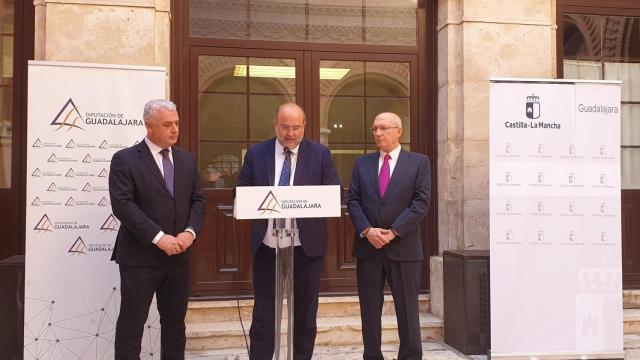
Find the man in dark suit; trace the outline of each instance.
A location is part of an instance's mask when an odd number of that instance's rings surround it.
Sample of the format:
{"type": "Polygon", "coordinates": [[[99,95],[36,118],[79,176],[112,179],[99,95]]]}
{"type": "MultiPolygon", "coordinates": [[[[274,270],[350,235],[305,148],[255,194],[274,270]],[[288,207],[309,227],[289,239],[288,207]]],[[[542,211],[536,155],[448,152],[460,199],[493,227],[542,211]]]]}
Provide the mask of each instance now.
{"type": "Polygon", "coordinates": [[[402,131],[401,119],[394,113],[381,113],[374,120],[372,130],[379,151],[358,158],[354,166],[347,202],[348,209],[356,231],[354,242],[353,254],[357,259],[357,282],[361,310],[362,332],[364,347],[363,359],[383,359],[381,348],[381,317],[385,279],[390,284],[397,318],[400,343],[398,359],[422,359],[422,352],[418,305],[418,295],[423,254],[420,222],[427,214],[430,198],[430,166],[428,158],[424,155],[402,150],[399,141],[402,131]]]}
{"type": "MultiPolygon", "coordinates": [[[[238,180],[238,186],[311,185],[339,185],[340,183],[329,149],[323,145],[304,139],[305,118],[304,111],[296,104],[288,103],[280,106],[276,112],[274,124],[276,137],[255,145],[248,150],[238,180]]],[[[320,281],[323,264],[323,259],[327,249],[327,226],[325,218],[297,219],[299,231],[299,241],[294,242],[294,360],[311,359],[313,352],[317,329],[316,322],[320,281]]],[[[250,359],[272,359],[274,350],[275,304],[275,254],[276,240],[271,231],[272,220],[254,220],[252,224],[251,241],[251,249],[253,256],[253,282],[255,297],[252,325],[250,331],[250,359]]]]}
{"type": "Polygon", "coordinates": [[[145,105],[143,115],[148,135],[137,145],[117,152],[112,158],[109,179],[109,189],[113,213],[121,222],[112,257],[118,263],[121,283],[121,305],[116,327],[115,346],[115,359],[139,359],[144,325],[155,292],[161,327],[161,359],[183,359],[186,341],[184,320],[188,303],[190,247],[200,229],[205,209],[205,202],[194,157],[189,153],[174,146],[179,135],[179,118],[174,104],[167,100],[152,100],[145,105]]]}

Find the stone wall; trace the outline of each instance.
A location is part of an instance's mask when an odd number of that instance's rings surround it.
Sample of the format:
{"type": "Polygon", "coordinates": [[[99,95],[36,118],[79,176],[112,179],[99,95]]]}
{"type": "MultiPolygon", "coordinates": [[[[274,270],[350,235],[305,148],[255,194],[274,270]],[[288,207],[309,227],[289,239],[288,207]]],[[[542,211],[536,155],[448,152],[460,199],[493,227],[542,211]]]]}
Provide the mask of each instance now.
{"type": "Polygon", "coordinates": [[[440,0],[438,4],[437,25],[438,63],[438,198],[439,250],[462,249],[489,249],[489,149],[488,145],[489,127],[489,78],[494,77],[524,77],[553,78],[555,74],[555,0],[440,0]]]}
{"type": "Polygon", "coordinates": [[[170,0],[36,0],[35,53],[36,60],[161,66],[166,68],[168,73],[170,61],[170,0]]]}
{"type": "MultiPolygon", "coordinates": [[[[509,77],[554,78],[556,74],[556,47],[555,0],[438,0],[437,21],[438,81],[437,85],[438,103],[437,131],[438,151],[438,195],[439,251],[467,249],[489,249],[489,79],[493,77],[509,77]]],[[[438,256],[430,259],[430,275],[432,314],[443,317],[443,300],[442,257],[438,256]]]]}

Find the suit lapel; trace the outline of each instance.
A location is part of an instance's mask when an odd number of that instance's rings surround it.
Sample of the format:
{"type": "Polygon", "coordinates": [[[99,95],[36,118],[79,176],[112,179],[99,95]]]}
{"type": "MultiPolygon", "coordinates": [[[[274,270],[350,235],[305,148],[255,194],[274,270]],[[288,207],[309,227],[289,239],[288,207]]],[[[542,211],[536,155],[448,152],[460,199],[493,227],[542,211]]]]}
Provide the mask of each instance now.
{"type": "Polygon", "coordinates": [[[379,175],[378,174],[378,163],[380,152],[376,151],[377,152],[367,155],[367,160],[366,165],[368,174],[369,174],[368,178],[370,179],[372,188],[375,190],[376,197],[380,200],[381,199],[379,186],[378,179],[379,175]]]}
{"type": "Polygon", "coordinates": [[[393,190],[397,185],[400,177],[401,177],[409,163],[409,155],[405,151],[401,150],[400,152],[392,174],[384,198],[386,198],[393,190]]]}
{"type": "Polygon", "coordinates": [[[304,172],[302,169],[304,168],[305,161],[308,148],[307,143],[305,139],[303,139],[300,144],[298,150],[295,168],[295,171],[293,184],[296,185],[300,183],[300,178],[304,172]]]}
{"type": "MultiPolygon", "coordinates": [[[[171,196],[165,184],[164,179],[160,170],[152,155],[151,151],[144,140],[136,146],[142,161],[148,169],[153,178],[158,182],[165,191],[167,195],[171,196]]],[[[174,174],[178,172],[174,172],[174,174]]],[[[174,160],[175,163],[175,157],[174,160]]],[[[175,185],[174,188],[175,191],[175,185]]]]}
{"type": "Polygon", "coordinates": [[[266,157],[266,176],[268,180],[268,186],[274,185],[275,173],[275,144],[276,138],[275,138],[267,144],[267,150],[265,154],[262,155],[266,157]]]}

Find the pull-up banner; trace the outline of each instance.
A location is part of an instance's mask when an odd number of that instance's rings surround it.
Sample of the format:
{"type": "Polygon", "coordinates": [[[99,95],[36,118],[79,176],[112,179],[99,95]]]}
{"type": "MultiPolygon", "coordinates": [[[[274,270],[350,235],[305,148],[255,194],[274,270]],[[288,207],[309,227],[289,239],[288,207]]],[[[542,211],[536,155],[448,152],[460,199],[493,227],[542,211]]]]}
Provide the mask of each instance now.
{"type": "MultiPolygon", "coordinates": [[[[26,217],[26,262],[24,359],[113,359],[113,342],[120,301],[118,267],[110,259],[115,237],[120,224],[111,211],[108,189],[108,179],[111,157],[116,151],[133,145],[144,138],[146,132],[142,117],[143,107],[148,100],[165,97],[165,73],[163,68],[44,62],[29,62],[26,217]]],[[[159,323],[156,308],[152,305],[142,347],[142,359],[160,359],[159,323]]]]}
{"type": "Polygon", "coordinates": [[[621,257],[620,144],[621,82],[596,82],[514,79],[491,79],[490,92],[490,243],[491,359],[533,359],[624,358],[623,335],[621,257]]]}

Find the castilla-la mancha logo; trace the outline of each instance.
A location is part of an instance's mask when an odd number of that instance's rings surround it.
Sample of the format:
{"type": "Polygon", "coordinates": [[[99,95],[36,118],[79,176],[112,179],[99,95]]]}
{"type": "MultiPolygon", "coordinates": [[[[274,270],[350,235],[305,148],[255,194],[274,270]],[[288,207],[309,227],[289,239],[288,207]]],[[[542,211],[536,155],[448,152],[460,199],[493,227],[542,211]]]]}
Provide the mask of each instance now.
{"type": "Polygon", "coordinates": [[[527,118],[532,119],[536,119],[540,117],[540,106],[539,97],[533,94],[529,96],[527,96],[526,103],[526,114],[527,118]]]}
{"type": "Polygon", "coordinates": [[[84,125],[84,120],[77,107],[71,98],[69,99],[54,118],[50,125],[57,126],[53,131],[57,131],[65,127],[69,130],[76,128],[84,130],[80,125],[84,125]]]}
{"type": "Polygon", "coordinates": [[[263,201],[258,208],[257,211],[261,211],[261,215],[266,214],[279,213],[281,212],[276,209],[280,208],[280,205],[278,201],[272,191],[269,191],[269,192],[263,201]]]}

